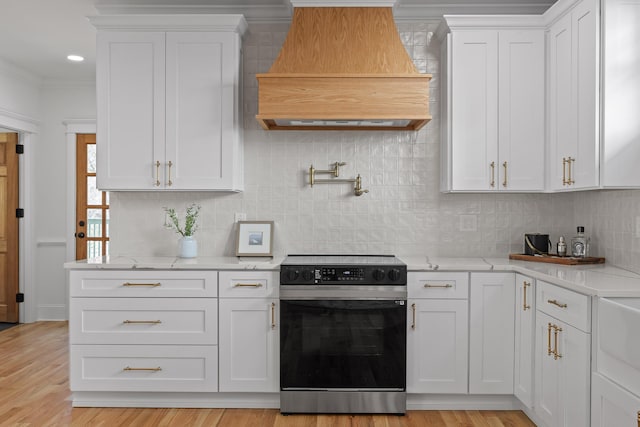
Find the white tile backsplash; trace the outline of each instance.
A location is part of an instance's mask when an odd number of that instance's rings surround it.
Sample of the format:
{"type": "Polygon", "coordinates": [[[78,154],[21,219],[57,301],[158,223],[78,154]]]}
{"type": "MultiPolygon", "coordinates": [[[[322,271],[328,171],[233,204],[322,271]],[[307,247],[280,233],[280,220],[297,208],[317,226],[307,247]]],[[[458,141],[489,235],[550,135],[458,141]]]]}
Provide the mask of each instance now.
{"type": "Polygon", "coordinates": [[[256,72],[267,72],[278,53],[288,27],[284,24],[252,24],[244,41],[245,191],[237,194],[198,192],[111,193],[111,255],[144,256],[176,255],[178,235],[164,228],[163,205],[181,209],[194,202],[202,205],[201,227],[197,234],[200,256],[235,255],[234,213],[245,212],[248,220],[275,220],[274,253],[280,256],[289,253],[390,253],[401,255],[505,257],[508,253],[522,253],[523,233],[549,233],[554,245],[561,233],[569,241],[577,225],[584,225],[593,242],[592,254],[606,257],[615,264],[640,273],[640,230],[636,230],[636,219],[640,214],[640,190],[551,194],[444,194],[439,192],[440,138],[438,77],[440,56],[438,43],[432,35],[437,23],[400,24],[401,37],[420,71],[433,73],[430,89],[432,120],[420,132],[309,132],[263,131],[254,119],[257,109],[256,72]],[[341,177],[349,178],[361,173],[364,187],[371,192],[360,197],[354,197],[351,184],[307,185],[307,170],[312,163],[316,169],[329,169],[334,161],[348,162],[341,170],[341,177]],[[475,215],[476,231],[460,231],[463,215],[475,215]]]}

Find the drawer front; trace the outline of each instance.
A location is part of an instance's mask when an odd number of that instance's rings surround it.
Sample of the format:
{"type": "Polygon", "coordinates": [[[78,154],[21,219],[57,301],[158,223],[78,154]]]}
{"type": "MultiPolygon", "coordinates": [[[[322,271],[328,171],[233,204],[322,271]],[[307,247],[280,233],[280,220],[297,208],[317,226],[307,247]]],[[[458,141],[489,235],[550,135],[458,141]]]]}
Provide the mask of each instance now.
{"type": "Polygon", "coordinates": [[[259,298],[263,297],[270,298],[277,298],[279,287],[279,271],[219,271],[220,293],[220,297],[245,298],[259,298]]]}
{"type": "Polygon", "coordinates": [[[200,299],[188,298],[169,299],[161,298],[72,298],[70,310],[70,344],[195,344],[212,345],[217,343],[218,316],[217,299],[204,298],[200,299]]]}
{"type": "Polygon", "coordinates": [[[408,298],[426,298],[449,299],[467,299],[469,292],[469,274],[465,272],[408,272],[407,278],[408,282],[408,298]]]}
{"type": "Polygon", "coordinates": [[[541,311],[557,319],[575,327],[585,332],[591,332],[591,299],[589,296],[580,294],[561,287],[542,281],[538,280],[536,291],[536,308],[541,311]]]}
{"type": "Polygon", "coordinates": [[[155,270],[138,271],[130,270],[71,270],[70,275],[70,297],[77,297],[179,297],[217,297],[217,271],[177,271],[155,270]]]}
{"type": "Polygon", "coordinates": [[[218,388],[218,367],[217,346],[200,346],[104,345],[72,345],[70,351],[70,387],[72,391],[117,391],[216,392],[218,388]]]}

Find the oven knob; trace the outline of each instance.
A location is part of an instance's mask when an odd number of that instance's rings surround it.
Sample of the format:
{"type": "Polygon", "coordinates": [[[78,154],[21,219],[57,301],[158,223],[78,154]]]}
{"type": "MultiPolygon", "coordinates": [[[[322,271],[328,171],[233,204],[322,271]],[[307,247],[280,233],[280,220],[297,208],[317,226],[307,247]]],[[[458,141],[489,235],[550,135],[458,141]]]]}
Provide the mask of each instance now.
{"type": "Polygon", "coordinates": [[[377,281],[381,281],[385,279],[385,271],[382,269],[377,269],[373,271],[373,278],[377,281]]]}
{"type": "Polygon", "coordinates": [[[298,278],[298,274],[299,275],[297,270],[287,270],[285,274],[286,280],[290,282],[294,281],[298,278]]]}
{"type": "Polygon", "coordinates": [[[392,269],[389,273],[388,275],[390,280],[395,282],[396,281],[400,279],[401,275],[401,274],[400,270],[396,269],[392,269]]]}
{"type": "Polygon", "coordinates": [[[302,275],[303,280],[306,281],[310,281],[314,278],[314,274],[313,271],[309,270],[303,270],[302,275]]]}

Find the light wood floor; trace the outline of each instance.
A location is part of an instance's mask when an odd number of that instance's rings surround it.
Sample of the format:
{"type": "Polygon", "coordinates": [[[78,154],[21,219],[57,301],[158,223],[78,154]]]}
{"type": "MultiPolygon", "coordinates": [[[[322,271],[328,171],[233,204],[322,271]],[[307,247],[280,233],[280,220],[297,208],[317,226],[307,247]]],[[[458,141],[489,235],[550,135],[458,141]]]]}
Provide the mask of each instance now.
{"type": "Polygon", "coordinates": [[[19,326],[0,332],[0,426],[7,426],[144,426],[155,426],[284,427],[420,427],[424,426],[463,427],[508,427],[535,426],[521,411],[408,411],[406,416],[295,415],[283,416],[273,409],[148,409],[126,408],[71,408],[68,380],[68,334],[66,322],[39,322],[19,326]]]}

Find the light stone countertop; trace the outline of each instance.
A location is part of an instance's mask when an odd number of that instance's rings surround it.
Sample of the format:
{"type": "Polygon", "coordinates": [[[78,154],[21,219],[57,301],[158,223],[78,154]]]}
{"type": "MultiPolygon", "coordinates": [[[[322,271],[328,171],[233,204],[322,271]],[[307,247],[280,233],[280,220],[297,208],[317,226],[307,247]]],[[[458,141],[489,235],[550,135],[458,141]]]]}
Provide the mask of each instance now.
{"type": "Polygon", "coordinates": [[[67,269],[159,269],[184,270],[279,270],[284,257],[204,257],[190,258],[168,257],[100,257],[87,260],[67,262],[63,265],[67,269]]]}
{"type": "MultiPolygon", "coordinates": [[[[512,271],[555,284],[583,294],[602,297],[640,297],[640,274],[606,264],[574,266],[513,260],[506,258],[440,257],[416,256],[398,256],[406,264],[408,271],[473,271],[477,272],[498,271],[512,271]]],[[[185,259],[173,257],[109,257],[64,263],[66,269],[160,269],[183,270],[278,270],[285,257],[200,257],[192,259],[185,259]]]]}

